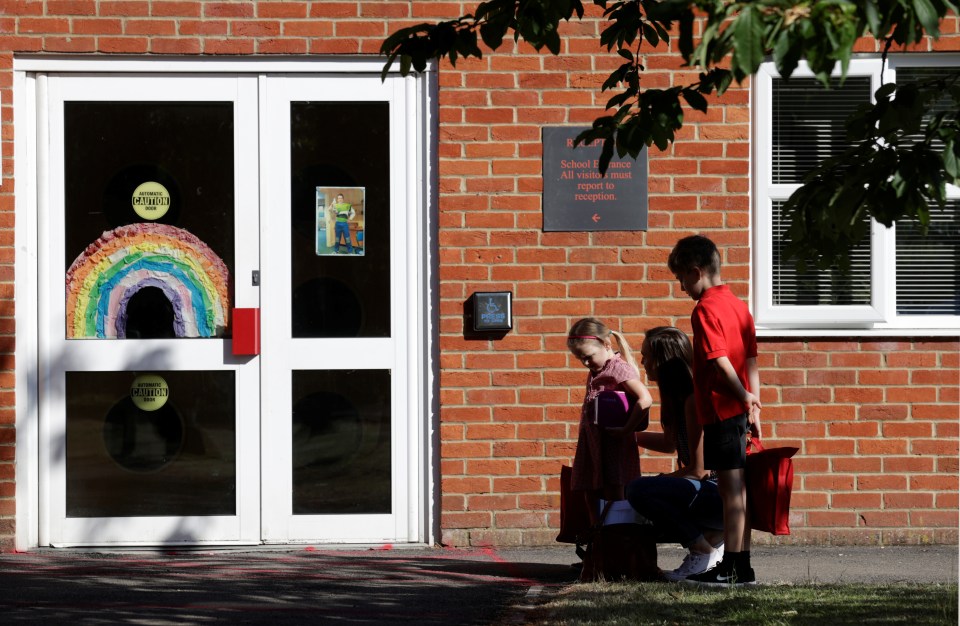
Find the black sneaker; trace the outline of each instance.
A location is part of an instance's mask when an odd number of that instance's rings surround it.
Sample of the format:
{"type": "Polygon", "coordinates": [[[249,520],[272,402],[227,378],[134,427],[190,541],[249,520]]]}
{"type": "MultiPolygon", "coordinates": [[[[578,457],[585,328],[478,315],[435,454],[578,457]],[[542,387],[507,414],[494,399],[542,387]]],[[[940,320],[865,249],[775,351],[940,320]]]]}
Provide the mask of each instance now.
{"type": "Polygon", "coordinates": [[[692,575],[683,580],[684,583],[704,586],[721,587],[752,585],[756,584],[754,568],[748,568],[744,571],[738,571],[732,559],[725,558],[713,568],[699,574],[692,575]]]}

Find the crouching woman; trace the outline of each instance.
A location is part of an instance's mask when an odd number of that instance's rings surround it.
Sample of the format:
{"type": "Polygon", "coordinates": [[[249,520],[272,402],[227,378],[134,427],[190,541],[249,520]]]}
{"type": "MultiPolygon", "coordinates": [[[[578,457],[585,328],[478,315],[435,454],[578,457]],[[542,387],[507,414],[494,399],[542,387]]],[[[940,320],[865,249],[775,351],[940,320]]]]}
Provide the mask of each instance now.
{"type": "Polygon", "coordinates": [[[637,434],[637,442],[641,447],[664,453],[677,453],[678,469],[672,473],[638,478],[627,485],[626,496],[633,508],[653,523],[661,536],[678,541],[689,551],[679,568],[664,573],[669,580],[680,580],[713,567],[723,556],[723,520],[722,503],[715,480],[704,470],[702,444],[702,428],[697,419],[692,377],[692,348],[688,337],[678,328],[663,326],[651,329],[646,333],[641,350],[641,363],[650,382],[657,384],[660,394],[662,432],[643,432],[637,434]]]}

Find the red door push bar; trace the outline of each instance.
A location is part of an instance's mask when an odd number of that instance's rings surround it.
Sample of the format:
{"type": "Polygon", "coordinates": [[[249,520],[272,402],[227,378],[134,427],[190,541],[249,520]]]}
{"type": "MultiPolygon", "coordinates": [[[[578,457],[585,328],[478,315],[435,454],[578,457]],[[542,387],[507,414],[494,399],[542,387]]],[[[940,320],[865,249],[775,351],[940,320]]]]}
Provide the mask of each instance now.
{"type": "Polygon", "coordinates": [[[232,344],[232,353],[237,356],[246,355],[260,355],[260,312],[258,308],[234,308],[232,312],[233,337],[232,344]]]}

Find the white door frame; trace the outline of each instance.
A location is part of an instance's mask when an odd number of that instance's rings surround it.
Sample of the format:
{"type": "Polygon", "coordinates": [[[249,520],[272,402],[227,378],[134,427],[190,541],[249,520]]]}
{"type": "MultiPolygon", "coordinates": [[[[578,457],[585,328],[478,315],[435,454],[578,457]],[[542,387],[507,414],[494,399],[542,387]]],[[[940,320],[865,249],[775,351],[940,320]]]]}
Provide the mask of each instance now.
{"type": "MultiPolygon", "coordinates": [[[[16,549],[40,546],[49,535],[49,516],[41,506],[50,487],[42,478],[40,468],[40,418],[38,270],[38,207],[46,200],[47,181],[37,179],[45,170],[37,167],[38,146],[47,143],[45,111],[37,103],[45,98],[43,75],[52,73],[197,74],[210,73],[264,76],[282,74],[380,74],[383,59],[350,57],[318,59],[207,59],[175,57],[161,59],[69,57],[54,58],[29,55],[14,58],[14,78],[16,213],[15,245],[16,304],[17,482],[16,549]]],[[[394,512],[406,518],[402,535],[394,538],[398,542],[433,544],[438,521],[434,491],[436,460],[432,442],[436,428],[436,360],[434,355],[436,278],[434,268],[436,198],[434,134],[436,80],[433,67],[421,78],[395,79],[405,103],[405,206],[420,208],[406,213],[405,229],[410,239],[405,268],[409,292],[405,324],[406,364],[411,379],[403,402],[406,416],[406,499],[403,510],[394,512]]],[[[261,111],[265,102],[261,88],[261,111]]],[[[261,206],[270,199],[260,197],[261,206]]]]}
{"type": "MultiPolygon", "coordinates": [[[[410,206],[406,188],[411,181],[405,176],[406,164],[404,124],[406,103],[403,78],[350,75],[332,76],[270,76],[260,79],[266,107],[262,108],[261,173],[263,193],[274,197],[263,201],[265,207],[285,206],[284,200],[291,197],[291,102],[389,103],[390,220],[389,245],[391,259],[389,300],[391,325],[389,336],[356,338],[296,338],[292,331],[290,266],[291,260],[291,211],[273,210],[264,231],[272,230],[261,243],[262,285],[262,381],[265,416],[269,407],[284,409],[292,406],[291,370],[379,370],[391,372],[391,416],[405,415],[416,408],[408,402],[409,390],[406,380],[410,372],[409,310],[401,304],[407,300],[409,280],[406,258],[417,224],[403,207],[410,206]]],[[[410,436],[402,420],[391,419],[391,504],[389,512],[374,514],[293,515],[291,496],[292,438],[291,421],[266,418],[261,433],[264,450],[276,451],[276,457],[263,461],[263,539],[270,543],[295,542],[326,543],[354,542],[368,544],[417,541],[411,534],[408,517],[410,458],[407,442],[410,436]],[[320,527],[331,540],[315,535],[320,527]]]]}
{"type": "MultiPolygon", "coordinates": [[[[39,355],[40,440],[39,459],[40,510],[50,512],[42,517],[40,544],[57,546],[176,543],[258,543],[260,536],[258,498],[250,496],[260,491],[260,443],[258,439],[260,387],[258,361],[250,359],[224,358],[226,338],[127,341],[67,340],[63,272],[69,260],[64,258],[65,225],[61,217],[64,205],[64,145],[63,102],[79,100],[110,102],[143,100],[142,93],[157,101],[232,101],[234,108],[235,235],[237,276],[246,278],[258,265],[256,258],[246,258],[242,251],[259,248],[257,78],[240,75],[199,76],[195,75],[77,75],[56,73],[39,77],[46,93],[36,103],[51,112],[49,145],[38,146],[37,161],[49,163],[48,202],[38,205],[40,270],[38,304],[40,314],[39,355]],[[178,517],[71,518],[66,516],[66,470],[64,454],[53,455],[46,442],[65,440],[65,396],[60,386],[67,370],[112,369],[117,362],[124,369],[150,370],[193,369],[234,372],[237,392],[236,433],[236,511],[229,515],[178,517]]],[[[248,280],[235,280],[233,307],[257,307],[259,294],[248,280]]]]}

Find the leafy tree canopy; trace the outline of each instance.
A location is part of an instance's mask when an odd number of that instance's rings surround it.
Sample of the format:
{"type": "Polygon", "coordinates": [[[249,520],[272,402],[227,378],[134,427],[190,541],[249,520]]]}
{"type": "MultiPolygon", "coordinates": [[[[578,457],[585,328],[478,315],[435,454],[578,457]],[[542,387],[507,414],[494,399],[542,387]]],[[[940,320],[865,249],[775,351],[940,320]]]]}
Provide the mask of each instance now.
{"type": "MultiPolygon", "coordinates": [[[[613,155],[636,157],[644,147],[668,148],[684,121],[683,103],[700,112],[708,109],[707,94],[722,95],[735,80],[738,84],[757,72],[760,64],[770,57],[782,77],[789,77],[803,59],[826,88],[835,69],[845,77],[856,40],[869,36],[883,43],[884,56],[893,47],[908,47],[928,37],[939,38],[941,21],[959,8],[952,0],[809,0],[801,2],[778,0],[595,0],[607,21],[598,43],[624,60],[603,83],[602,90],[613,94],[606,103],[607,112],[576,139],[580,143],[603,140],[599,170],[604,173],[613,155]],[[664,89],[642,88],[641,48],[668,42],[672,36],[686,65],[700,70],[697,82],[664,89]],[[694,22],[703,20],[701,36],[694,37],[694,22]]],[[[883,85],[875,94],[875,104],[864,106],[847,124],[851,147],[843,154],[820,164],[790,198],[785,208],[791,219],[787,255],[822,268],[848,265],[848,252],[867,232],[863,218],[866,214],[888,226],[903,218],[928,225],[930,213],[946,201],[946,185],[960,183],[960,138],[957,131],[960,106],[960,71],[949,71],[943,78],[909,86],[883,85]],[[934,101],[940,113],[930,114],[934,101]]],[[[482,57],[481,41],[491,50],[499,49],[507,35],[558,56],[561,52],[560,22],[584,17],[582,0],[491,0],[479,3],[473,13],[455,19],[400,29],[385,40],[380,51],[387,56],[383,76],[399,58],[401,74],[424,70],[429,60],[446,58],[453,66],[460,58],[482,57]]]]}

